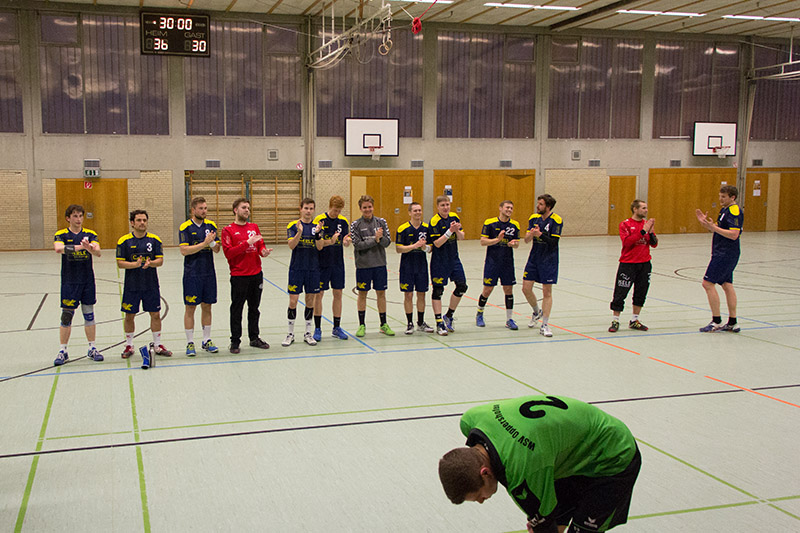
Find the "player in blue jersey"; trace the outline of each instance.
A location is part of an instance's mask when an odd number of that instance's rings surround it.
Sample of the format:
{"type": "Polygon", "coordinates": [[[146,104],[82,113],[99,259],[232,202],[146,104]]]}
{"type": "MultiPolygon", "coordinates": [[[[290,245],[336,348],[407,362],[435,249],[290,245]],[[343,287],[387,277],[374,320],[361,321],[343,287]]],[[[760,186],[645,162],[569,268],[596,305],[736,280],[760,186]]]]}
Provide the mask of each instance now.
{"type": "Polygon", "coordinates": [[[432,285],[432,306],[435,316],[437,333],[444,336],[453,331],[454,313],[462,297],[466,292],[468,288],[463,267],[459,257],[457,241],[466,238],[457,214],[450,211],[450,197],[442,195],[436,198],[437,212],[429,223],[428,244],[432,245],[432,253],[430,263],[430,270],[432,285]],[[441,298],[450,279],[456,284],[450,299],[450,304],[447,312],[443,317],[441,298]]]}
{"type": "Polygon", "coordinates": [[[54,238],[54,251],[62,255],[61,276],[61,306],[62,310],[59,333],[60,339],[60,349],[54,361],[54,366],[60,366],[69,360],[67,347],[71,332],[71,325],[75,311],[80,303],[84,321],[84,328],[89,347],[87,357],[95,361],[103,361],[103,357],[95,347],[96,331],[94,312],[94,305],[96,301],[96,292],[92,258],[101,256],[100,246],[94,231],[83,228],[84,210],[82,206],[73,203],[66,208],[65,216],[69,227],[56,232],[54,238]]]}
{"type": "Polygon", "coordinates": [[[552,332],[549,327],[549,318],[552,307],[552,286],[557,283],[559,263],[559,256],[558,247],[563,227],[563,219],[552,211],[557,201],[550,195],[545,194],[538,197],[536,211],[529,219],[528,230],[524,238],[525,243],[533,241],[529,257],[525,268],[522,287],[523,293],[532,308],[532,318],[527,327],[534,328],[537,322],[540,317],[542,321],[539,332],[546,337],[552,337],[552,332]],[[539,309],[537,299],[533,291],[534,282],[541,283],[543,295],[541,310],[539,309]]]}
{"type": "Polygon", "coordinates": [[[333,317],[333,337],[343,340],[347,340],[348,336],[341,327],[342,301],[342,292],[345,286],[345,271],[343,253],[343,246],[349,246],[352,242],[349,232],[349,222],[341,213],[345,203],[341,196],[335,195],[330,198],[328,212],[318,215],[312,222],[321,225],[321,237],[323,248],[319,253],[320,273],[320,291],[314,305],[314,318],[315,322],[314,339],[319,342],[321,338],[322,301],[326,290],[332,289],[333,297],[332,307],[333,317]]]}
{"type": "Polygon", "coordinates": [[[712,322],[700,329],[701,332],[729,332],[738,333],[740,329],[737,324],[737,299],[733,284],[733,272],[737,265],[740,255],[740,245],[739,240],[743,227],[743,211],[737,203],[738,189],[734,186],[724,184],[719,191],[719,201],[721,208],[716,223],[705,213],[699,209],[696,210],[697,219],[704,228],[713,233],[712,244],[712,256],[703,279],[702,285],[706,293],[712,313],[712,322]],[[717,284],[721,285],[726,298],[729,316],[727,324],[721,324],[720,299],[716,288],[717,284]]]}
{"type": "Polygon", "coordinates": [[[518,247],[520,243],[520,225],[516,220],[510,219],[513,212],[513,201],[505,200],[499,204],[499,213],[497,217],[486,219],[481,234],[481,245],[487,247],[483,278],[483,290],[479,298],[476,319],[476,326],[485,328],[484,310],[489,297],[499,281],[502,285],[505,296],[506,318],[506,327],[516,331],[518,327],[512,317],[514,300],[513,293],[513,287],[516,283],[513,249],[518,247]]]}
{"type": "Polygon", "coordinates": [[[122,358],[130,358],[134,353],[135,316],[139,311],[139,304],[150,316],[150,327],[153,337],[153,348],[156,355],[171,356],[172,352],[163,345],[161,338],[161,318],[159,313],[161,308],[159,283],[156,268],[162,266],[164,260],[161,239],[156,235],[148,232],[148,213],[144,210],[135,210],[130,213],[129,220],[133,231],[121,237],[118,241],[116,249],[116,258],[118,267],[125,270],[125,277],[121,308],[124,316],[125,347],[122,353],[122,358]]]}
{"type": "Polygon", "coordinates": [[[417,296],[417,330],[430,333],[435,331],[424,322],[425,304],[425,294],[429,288],[428,277],[428,266],[426,252],[431,249],[427,242],[428,225],[422,221],[422,206],[416,202],[412,202],[408,208],[410,220],[399,227],[396,232],[396,252],[401,254],[399,273],[400,290],[404,293],[404,309],[407,319],[407,326],[405,334],[409,335],[414,333],[415,328],[413,318],[413,296],[415,291],[417,296]]]}
{"type": "Polygon", "coordinates": [[[203,335],[202,349],[212,353],[218,353],[218,349],[211,340],[211,332],[212,314],[211,305],[217,302],[217,284],[213,254],[219,252],[221,248],[216,223],[206,218],[207,203],[204,197],[196,197],[190,202],[191,218],[182,224],[179,229],[180,252],[184,257],[184,267],[183,284],[185,309],[184,324],[187,342],[186,355],[191,357],[196,355],[194,340],[195,312],[198,305],[201,309],[201,323],[203,335]]]}
{"type": "Polygon", "coordinates": [[[283,347],[290,346],[294,341],[294,327],[296,316],[296,310],[300,293],[305,292],[306,296],[304,314],[306,329],[303,341],[312,346],[317,344],[312,332],[312,320],[315,302],[320,289],[319,252],[323,248],[321,228],[321,223],[314,223],[315,201],[309,198],[305,198],[301,201],[300,210],[300,218],[288,224],[287,228],[288,244],[292,252],[288,277],[289,306],[287,314],[288,320],[288,335],[282,343],[283,347]]]}

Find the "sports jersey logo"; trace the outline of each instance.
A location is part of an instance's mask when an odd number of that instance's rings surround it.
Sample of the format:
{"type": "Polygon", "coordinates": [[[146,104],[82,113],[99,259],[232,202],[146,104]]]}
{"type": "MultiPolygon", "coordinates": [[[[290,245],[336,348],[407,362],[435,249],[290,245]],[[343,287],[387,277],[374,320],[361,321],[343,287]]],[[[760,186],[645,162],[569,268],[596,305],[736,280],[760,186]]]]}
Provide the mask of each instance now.
{"type": "Polygon", "coordinates": [[[442,277],[435,277],[431,279],[434,284],[444,285],[444,278],[442,277]]]}
{"type": "Polygon", "coordinates": [[[593,518],[587,516],[587,520],[585,522],[584,520],[584,525],[588,527],[593,529],[597,529],[598,527],[597,523],[597,519],[593,518]]]}
{"type": "Polygon", "coordinates": [[[197,296],[186,296],[185,299],[187,303],[191,304],[195,304],[197,299],[197,296]]]}
{"type": "Polygon", "coordinates": [[[407,283],[401,283],[400,285],[400,289],[403,290],[407,290],[409,286],[409,284],[407,283]]]}
{"type": "Polygon", "coordinates": [[[288,290],[291,294],[291,292],[296,292],[297,290],[297,285],[288,285],[288,290]]]}
{"type": "Polygon", "coordinates": [[[63,305],[67,307],[74,307],[76,304],[76,300],[72,299],[73,300],[63,299],[62,302],[63,305]]]}
{"type": "Polygon", "coordinates": [[[539,508],[541,502],[528,486],[526,481],[524,479],[523,482],[511,491],[511,495],[516,501],[519,506],[528,513],[529,516],[538,516],[539,508]]]}
{"type": "Polygon", "coordinates": [[[366,289],[366,282],[358,282],[357,284],[357,288],[360,289],[366,289]]]}
{"type": "Polygon", "coordinates": [[[493,278],[484,278],[483,281],[484,285],[491,285],[492,283],[493,278]]]}
{"type": "Polygon", "coordinates": [[[126,303],[122,303],[122,308],[126,311],[130,312],[132,309],[132,304],[126,303]]]}

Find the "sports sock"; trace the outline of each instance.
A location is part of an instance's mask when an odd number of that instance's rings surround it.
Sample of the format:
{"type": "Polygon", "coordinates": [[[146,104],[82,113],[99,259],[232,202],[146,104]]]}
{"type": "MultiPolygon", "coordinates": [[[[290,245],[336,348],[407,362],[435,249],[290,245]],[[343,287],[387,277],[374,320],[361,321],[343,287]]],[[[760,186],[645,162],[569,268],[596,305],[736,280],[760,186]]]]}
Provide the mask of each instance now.
{"type": "Polygon", "coordinates": [[[321,329],[321,322],[322,316],[320,315],[316,315],[315,314],[314,319],[315,328],[320,329],[321,329]]]}
{"type": "Polygon", "coordinates": [[[544,326],[548,325],[549,319],[549,317],[546,317],[546,316],[542,318],[542,326],[544,326]]]}
{"type": "Polygon", "coordinates": [[[506,295],[505,297],[506,313],[507,320],[513,319],[512,318],[514,302],[514,296],[512,295],[506,295]]]}
{"type": "Polygon", "coordinates": [[[479,296],[478,305],[478,313],[483,313],[487,302],[488,300],[489,299],[482,294],[479,296]]]}
{"type": "Polygon", "coordinates": [[[712,318],[712,322],[716,324],[720,324],[721,322],[721,316],[713,316],[712,318]]]}
{"type": "Polygon", "coordinates": [[[413,326],[413,313],[406,313],[407,320],[407,324],[410,326],[413,326]]]}
{"type": "Polygon", "coordinates": [[[211,339],[211,329],[212,329],[211,325],[206,325],[202,327],[203,331],[203,342],[206,343],[210,341],[211,339]]]}
{"type": "Polygon", "coordinates": [[[380,324],[382,327],[385,323],[386,325],[386,314],[385,312],[383,313],[379,313],[380,323],[380,324]]]}
{"type": "Polygon", "coordinates": [[[133,340],[134,338],[134,334],[132,333],[126,333],[125,335],[126,341],[126,345],[129,346],[133,346],[134,342],[133,340]]]}
{"type": "Polygon", "coordinates": [[[360,325],[365,325],[365,317],[366,311],[358,311],[359,326],[360,325]]]}
{"type": "Polygon", "coordinates": [[[633,314],[631,320],[631,322],[634,322],[638,320],[639,319],[639,315],[637,314],[633,314]]]}
{"type": "Polygon", "coordinates": [[[728,321],[728,325],[730,325],[732,326],[737,324],[737,317],[729,317],[728,321]]]}
{"type": "Polygon", "coordinates": [[[417,324],[420,325],[424,323],[424,318],[425,312],[423,311],[418,311],[417,314],[417,324]]]}
{"type": "MultiPolygon", "coordinates": [[[[91,349],[95,348],[95,342],[93,341],[88,341],[89,349],[91,349]]],[[[735,323],[735,317],[734,319],[734,325],[735,323]]],[[[66,345],[64,345],[64,346],[66,350],[66,345]]]]}
{"type": "Polygon", "coordinates": [[[61,344],[60,347],[60,351],[67,352],[67,344],[61,344]]]}
{"type": "Polygon", "coordinates": [[[192,329],[186,329],[185,332],[187,343],[193,343],[194,341],[194,330],[192,329]]]}
{"type": "Polygon", "coordinates": [[[336,328],[340,327],[341,319],[341,317],[338,317],[334,316],[333,321],[333,327],[336,328]]]}
{"type": "Polygon", "coordinates": [[[156,347],[157,347],[161,346],[162,342],[161,341],[161,333],[160,331],[156,332],[154,331],[152,332],[153,338],[153,342],[156,347]]]}
{"type": "Polygon", "coordinates": [[[292,334],[294,332],[294,328],[296,316],[296,309],[288,308],[287,314],[288,320],[288,333],[292,334]]]}
{"type": "Polygon", "coordinates": [[[442,320],[442,315],[440,314],[435,314],[435,320],[438,326],[442,325],[443,321],[442,320]]]}
{"type": "Polygon", "coordinates": [[[454,314],[455,310],[451,308],[448,308],[446,315],[448,318],[452,319],[454,314]]]}
{"type": "Polygon", "coordinates": [[[311,332],[313,323],[313,311],[314,311],[313,307],[306,307],[304,311],[304,315],[306,330],[307,334],[311,332]]]}

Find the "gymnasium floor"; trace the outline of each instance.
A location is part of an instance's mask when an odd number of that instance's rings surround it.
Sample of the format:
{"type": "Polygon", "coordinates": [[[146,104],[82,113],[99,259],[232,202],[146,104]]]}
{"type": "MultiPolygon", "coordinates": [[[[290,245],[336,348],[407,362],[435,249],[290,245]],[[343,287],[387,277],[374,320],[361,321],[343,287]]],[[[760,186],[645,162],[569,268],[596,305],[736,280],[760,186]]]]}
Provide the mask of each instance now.
{"type": "MultiPolygon", "coordinates": [[[[281,348],[286,329],[288,247],[281,246],[265,261],[261,328],[272,349],[185,357],[181,294],[182,259],[177,248],[169,248],[161,270],[165,344],[177,354],[144,372],[139,359],[121,360],[120,288],[112,249],[95,262],[98,292],[98,344],[107,359],[99,364],[86,359],[83,327],[73,328],[69,365],[51,367],[58,345],[60,256],[51,251],[0,253],[2,355],[0,366],[0,531],[454,531],[508,532],[524,530],[525,518],[502,489],[485,504],[452,505],[443,494],[436,471],[441,454],[464,443],[458,428],[459,415],[475,404],[527,394],[561,394],[592,402],[624,421],[638,439],[644,462],[634,494],[629,523],[614,531],[649,532],[696,531],[800,531],[800,265],[800,232],[743,233],[743,255],[735,275],[741,334],[698,334],[711,317],[700,281],[710,255],[710,235],[664,235],[654,253],[652,286],[642,318],[651,331],[608,333],[610,296],[619,253],[618,237],[567,237],[562,241],[560,280],[554,291],[551,340],[526,327],[530,310],[517,286],[515,291],[520,331],[505,329],[502,290],[492,293],[485,330],[474,326],[475,302],[480,290],[484,252],[476,240],[460,244],[470,288],[457,313],[456,332],[447,337],[425,334],[403,335],[404,319],[396,272],[400,257],[390,248],[389,322],[399,335],[391,339],[377,333],[377,312],[371,299],[365,338],[342,341],[330,338],[330,295],[325,301],[324,341],[314,348],[300,342],[281,348]]],[[[227,266],[222,253],[216,258],[221,302],[214,306],[214,341],[227,347],[229,290],[227,266]]],[[[343,325],[352,335],[358,325],[350,259],[343,325]]],[[[137,317],[138,346],[151,341],[147,316],[137,317]]],[[[520,280],[528,248],[523,244],[516,257],[520,280]]]]}

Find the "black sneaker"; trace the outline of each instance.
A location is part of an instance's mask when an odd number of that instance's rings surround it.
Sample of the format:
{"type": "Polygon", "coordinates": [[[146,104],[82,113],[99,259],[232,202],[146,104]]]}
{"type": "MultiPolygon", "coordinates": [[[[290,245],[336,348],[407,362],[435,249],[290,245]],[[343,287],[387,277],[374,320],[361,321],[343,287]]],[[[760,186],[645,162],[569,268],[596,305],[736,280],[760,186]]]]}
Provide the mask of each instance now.
{"type": "Polygon", "coordinates": [[[229,349],[230,353],[235,354],[239,354],[241,350],[240,349],[240,344],[238,343],[231,343],[229,347],[229,349]]]}
{"type": "Polygon", "coordinates": [[[258,337],[257,339],[253,340],[250,341],[250,346],[262,349],[268,349],[270,345],[258,337]]]}
{"type": "Polygon", "coordinates": [[[609,328],[608,327],[608,332],[609,332],[613,333],[618,331],[619,327],[619,321],[617,320],[613,320],[609,328]]]}

